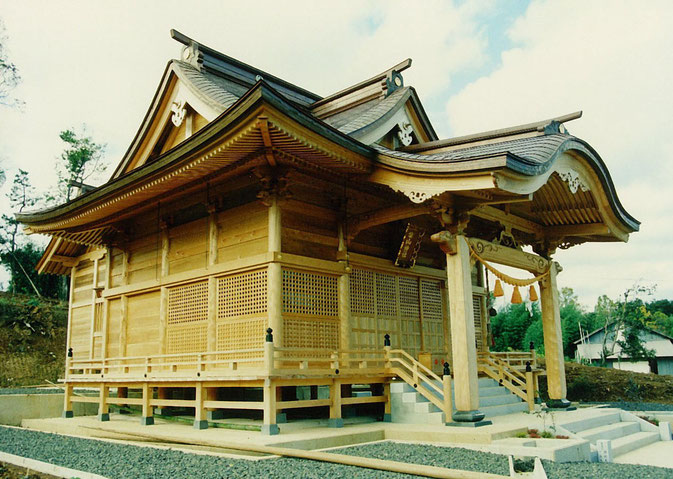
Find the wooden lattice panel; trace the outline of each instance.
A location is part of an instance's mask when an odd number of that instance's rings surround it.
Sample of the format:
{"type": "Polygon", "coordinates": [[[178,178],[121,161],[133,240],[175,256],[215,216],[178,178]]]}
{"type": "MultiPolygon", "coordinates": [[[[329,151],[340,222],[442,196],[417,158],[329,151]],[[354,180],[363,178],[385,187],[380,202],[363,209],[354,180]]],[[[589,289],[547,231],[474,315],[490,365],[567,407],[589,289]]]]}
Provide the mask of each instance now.
{"type": "Polygon", "coordinates": [[[423,332],[424,346],[427,351],[434,352],[440,352],[444,350],[444,329],[443,325],[444,317],[442,291],[440,281],[427,280],[423,279],[421,282],[421,299],[423,315],[423,332]]]}
{"type": "Polygon", "coordinates": [[[351,314],[358,315],[364,315],[373,317],[376,313],[374,298],[375,287],[374,286],[375,273],[364,269],[354,268],[350,276],[350,296],[351,314]]]}
{"type": "Polygon", "coordinates": [[[376,273],[376,313],[378,317],[398,318],[397,278],[395,276],[381,273],[376,273]]]}
{"type": "MultiPolygon", "coordinates": [[[[267,319],[264,317],[260,318],[250,318],[238,320],[228,320],[217,324],[217,351],[225,351],[255,349],[263,347],[265,338],[265,332],[267,325],[267,319]]],[[[217,355],[219,359],[247,358],[259,356],[259,352],[252,352],[250,353],[238,353],[217,355]]]]}
{"type": "MultiPolygon", "coordinates": [[[[179,324],[170,326],[167,331],[167,354],[196,353],[207,351],[207,324],[179,324]]],[[[191,358],[179,358],[174,361],[186,361],[191,358]]]]}
{"type": "Polygon", "coordinates": [[[473,294],[472,300],[473,304],[474,323],[475,331],[476,346],[478,351],[484,351],[483,330],[483,300],[481,295],[473,294]]]}
{"type": "Polygon", "coordinates": [[[267,270],[259,270],[225,276],[218,279],[217,286],[217,314],[218,320],[228,318],[239,318],[266,314],[267,310],[267,270]]]}
{"type": "Polygon", "coordinates": [[[284,315],[292,315],[328,318],[339,318],[338,280],[336,276],[305,272],[287,269],[282,270],[282,311],[284,315]]]}
{"type": "Polygon", "coordinates": [[[197,322],[207,320],[208,310],[208,281],[200,282],[179,286],[168,289],[168,324],[170,325],[197,322]]]}
{"type": "Polygon", "coordinates": [[[335,320],[323,320],[294,318],[288,319],[286,318],[284,322],[283,341],[284,346],[294,348],[338,349],[339,345],[339,322],[335,320]]]}
{"type": "Polygon", "coordinates": [[[399,285],[400,310],[401,314],[400,333],[400,347],[406,350],[412,354],[416,354],[420,350],[421,344],[420,316],[419,293],[419,279],[410,277],[399,277],[398,281],[399,285]]]}

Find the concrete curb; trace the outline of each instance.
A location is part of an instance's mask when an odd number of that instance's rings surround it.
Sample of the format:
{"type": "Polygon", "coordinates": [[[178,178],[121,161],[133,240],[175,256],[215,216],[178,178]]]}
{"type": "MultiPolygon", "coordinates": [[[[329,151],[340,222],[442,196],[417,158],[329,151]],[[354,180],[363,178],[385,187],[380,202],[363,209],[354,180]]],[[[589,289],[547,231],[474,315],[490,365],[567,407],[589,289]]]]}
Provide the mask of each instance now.
{"type": "Polygon", "coordinates": [[[69,479],[75,478],[82,479],[107,479],[106,477],[88,472],[80,471],[32,459],[3,452],[0,452],[0,462],[4,462],[15,466],[24,467],[37,472],[52,475],[60,478],[69,479]]]}

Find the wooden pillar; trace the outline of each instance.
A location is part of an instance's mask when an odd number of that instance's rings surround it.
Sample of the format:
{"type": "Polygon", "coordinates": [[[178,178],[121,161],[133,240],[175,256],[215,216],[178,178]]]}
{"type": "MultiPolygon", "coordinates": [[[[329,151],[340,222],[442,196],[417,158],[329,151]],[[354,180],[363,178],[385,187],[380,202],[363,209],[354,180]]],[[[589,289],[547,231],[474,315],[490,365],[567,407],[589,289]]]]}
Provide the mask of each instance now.
{"type": "Polygon", "coordinates": [[[473,310],[470,259],[470,253],[469,246],[465,237],[461,235],[451,236],[447,244],[442,243],[442,247],[446,254],[451,331],[454,380],[454,393],[456,410],[452,416],[455,421],[462,423],[491,423],[487,421],[482,421],[484,414],[478,410],[479,406],[477,356],[475,341],[474,315],[473,310]]]}
{"type": "Polygon", "coordinates": [[[170,243],[168,223],[162,221],[161,224],[161,268],[161,272],[160,276],[164,277],[169,275],[169,257],[170,243]]]}
{"type": "Polygon", "coordinates": [[[346,350],[350,350],[350,339],[352,327],[351,322],[350,297],[350,275],[351,269],[348,263],[348,255],[346,243],[343,232],[343,226],[339,224],[338,239],[338,252],[337,257],[340,263],[344,264],[344,273],[339,278],[338,289],[339,301],[340,336],[339,349],[346,350]]]}
{"type": "Polygon", "coordinates": [[[160,291],[159,320],[159,354],[163,355],[167,353],[167,337],[168,315],[168,287],[161,287],[160,291]]]}
{"type": "Polygon", "coordinates": [[[66,362],[65,379],[67,380],[69,375],[69,371],[68,367],[70,362],[69,352],[71,347],[72,320],[73,310],[72,306],[73,302],[74,294],[76,271],[76,266],[71,267],[70,280],[69,300],[68,305],[68,313],[66,337],[66,362]]]}
{"type": "Polygon", "coordinates": [[[197,382],[195,386],[195,408],[194,429],[206,429],[208,426],[208,422],[206,419],[206,415],[204,407],[204,404],[206,392],[207,389],[204,387],[202,382],[197,382]]]}
{"type": "Polygon", "coordinates": [[[383,421],[386,422],[392,422],[391,407],[390,382],[385,382],[383,385],[383,394],[385,398],[384,408],[384,412],[383,421]]]}
{"type": "MultiPolygon", "coordinates": [[[[213,277],[209,277],[208,282],[208,313],[207,336],[207,347],[209,352],[217,351],[217,278],[213,277]]],[[[212,355],[209,359],[213,359],[212,355]]]]}
{"type": "Polygon", "coordinates": [[[218,263],[218,233],[217,218],[216,207],[213,203],[208,206],[209,219],[208,217],[208,236],[209,240],[208,259],[208,265],[212,266],[218,263]]]}
{"type": "Polygon", "coordinates": [[[98,421],[110,421],[109,412],[108,398],[109,396],[109,385],[101,382],[99,393],[99,400],[98,421]]]}
{"type": "Polygon", "coordinates": [[[279,434],[279,429],[276,421],[277,417],[276,399],[277,397],[277,388],[272,379],[268,378],[264,380],[263,393],[263,423],[261,433],[267,435],[275,435],[279,434]]]}
{"type": "MultiPolygon", "coordinates": [[[[108,332],[109,316],[109,299],[104,297],[102,314],[103,314],[102,322],[101,355],[103,359],[107,358],[108,332]]],[[[107,247],[105,257],[105,271],[104,290],[111,288],[112,248],[107,247]]]]}
{"type": "Polygon", "coordinates": [[[563,342],[556,275],[562,270],[557,262],[552,262],[548,276],[539,282],[545,353],[549,400],[546,406],[557,408],[567,408],[570,404],[566,398],[566,384],[564,362],[563,342]]]}
{"type": "Polygon", "coordinates": [[[128,250],[123,250],[121,268],[121,281],[122,285],[129,285],[129,254],[128,250]]]}
{"type": "Polygon", "coordinates": [[[341,381],[335,380],[329,385],[330,393],[330,416],[328,422],[328,427],[337,428],[343,427],[341,392],[341,381]]]}
{"type": "Polygon", "coordinates": [[[97,289],[98,277],[99,273],[98,269],[99,265],[99,261],[97,257],[93,262],[93,275],[91,297],[90,327],[90,338],[89,336],[90,344],[89,359],[93,359],[94,355],[95,340],[94,338],[95,330],[97,298],[96,287],[97,289]]]}
{"type": "Polygon", "coordinates": [[[65,383],[64,400],[64,408],[63,412],[62,417],[67,418],[72,418],[73,416],[72,398],[73,392],[73,388],[72,384],[65,383]]]}
{"type": "Polygon", "coordinates": [[[154,424],[154,420],[152,408],[150,404],[152,398],[153,392],[153,388],[149,386],[149,385],[146,381],[142,386],[142,410],[141,425],[150,425],[154,424]]]}
{"type": "Polygon", "coordinates": [[[268,213],[268,249],[270,253],[276,253],[277,255],[273,262],[268,265],[267,278],[267,291],[268,325],[273,331],[274,343],[276,347],[281,347],[283,340],[282,295],[282,271],[281,264],[276,260],[281,250],[281,213],[277,197],[273,194],[269,199],[270,203],[268,213]]]}
{"type": "Polygon", "coordinates": [[[120,323],[119,344],[119,357],[126,357],[127,334],[128,326],[128,296],[122,294],[121,299],[120,323]]]}

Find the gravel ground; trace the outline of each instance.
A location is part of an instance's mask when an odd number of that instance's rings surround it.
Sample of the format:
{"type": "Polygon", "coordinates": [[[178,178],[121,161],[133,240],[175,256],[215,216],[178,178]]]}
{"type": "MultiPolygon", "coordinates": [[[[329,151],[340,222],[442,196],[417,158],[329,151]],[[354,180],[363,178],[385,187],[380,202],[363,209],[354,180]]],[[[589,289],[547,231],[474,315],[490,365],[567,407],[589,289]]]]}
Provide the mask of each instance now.
{"type": "MultiPolygon", "coordinates": [[[[56,435],[34,431],[0,427],[0,450],[14,454],[98,474],[115,479],[178,479],[249,478],[253,477],[322,479],[334,477],[363,478],[385,478],[398,479],[418,477],[348,466],[289,458],[253,461],[192,454],[169,450],[134,446],[56,435]]],[[[508,470],[506,456],[457,448],[384,442],[338,449],[333,452],[353,455],[502,474],[506,475],[508,470]]],[[[543,461],[549,479],[625,479],[629,478],[648,479],[670,479],[673,475],[673,470],[655,467],[618,464],[574,463],[559,464],[543,461]]]]}
{"type": "Polygon", "coordinates": [[[600,405],[606,405],[607,407],[620,408],[629,411],[673,411],[673,404],[652,403],[638,402],[602,402],[598,403],[584,402],[581,404],[600,405]]]}
{"type": "Polygon", "coordinates": [[[63,393],[63,390],[58,388],[51,388],[47,389],[37,388],[4,388],[0,390],[0,395],[30,394],[54,394],[63,393]]]}

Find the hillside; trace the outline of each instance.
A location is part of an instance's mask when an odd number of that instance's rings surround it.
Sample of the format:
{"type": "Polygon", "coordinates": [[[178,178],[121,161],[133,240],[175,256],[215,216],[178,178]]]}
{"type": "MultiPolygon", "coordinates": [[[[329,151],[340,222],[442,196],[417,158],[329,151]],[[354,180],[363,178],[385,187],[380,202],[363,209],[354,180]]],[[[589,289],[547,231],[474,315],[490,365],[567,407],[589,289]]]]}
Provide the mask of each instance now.
{"type": "Polygon", "coordinates": [[[65,303],[52,300],[44,300],[34,297],[0,292],[0,354],[2,358],[0,369],[0,387],[11,387],[40,384],[44,384],[48,381],[54,382],[63,376],[67,318],[67,308],[65,303]]]}

